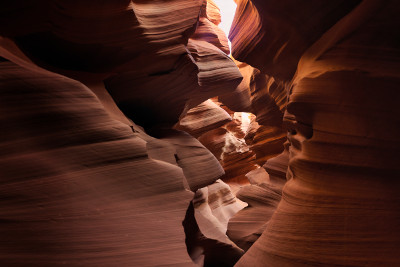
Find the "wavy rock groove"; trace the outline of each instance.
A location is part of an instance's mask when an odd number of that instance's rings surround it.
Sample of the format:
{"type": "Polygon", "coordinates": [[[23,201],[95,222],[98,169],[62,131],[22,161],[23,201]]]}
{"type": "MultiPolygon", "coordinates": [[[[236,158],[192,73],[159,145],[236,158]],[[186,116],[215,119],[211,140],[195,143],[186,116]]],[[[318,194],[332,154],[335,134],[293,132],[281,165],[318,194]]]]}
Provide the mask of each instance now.
{"type": "Polygon", "coordinates": [[[395,0],[234,0],[237,7],[229,34],[223,32],[223,0],[220,7],[212,0],[36,0],[17,0],[0,3],[0,266],[12,267],[33,266],[198,266],[239,267],[346,266],[400,266],[400,90],[400,4],[395,0]]]}

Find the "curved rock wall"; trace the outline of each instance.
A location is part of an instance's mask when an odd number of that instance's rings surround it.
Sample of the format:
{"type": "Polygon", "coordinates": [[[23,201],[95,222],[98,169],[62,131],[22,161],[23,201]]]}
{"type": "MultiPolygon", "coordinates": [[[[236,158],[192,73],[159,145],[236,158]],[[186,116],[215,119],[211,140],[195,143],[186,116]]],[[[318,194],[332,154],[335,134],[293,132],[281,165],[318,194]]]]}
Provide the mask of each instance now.
{"type": "Polygon", "coordinates": [[[28,70],[9,62],[1,62],[0,116],[2,153],[0,162],[1,194],[0,260],[1,266],[80,266],[111,266],[116,264],[122,266],[151,266],[166,264],[190,266],[192,261],[187,254],[184,242],[185,236],[181,223],[193,194],[184,188],[185,175],[178,166],[151,158],[146,142],[141,136],[146,133],[133,132],[130,127],[111,118],[93,93],[81,83],[53,73],[28,70]],[[155,254],[160,257],[148,257],[155,254]]]}
{"type": "Polygon", "coordinates": [[[237,0],[238,7],[229,36],[232,42],[232,54],[235,59],[239,60],[259,69],[265,73],[279,80],[290,80],[296,71],[298,61],[308,47],[321,37],[321,35],[357,5],[362,1],[358,0],[334,0],[327,3],[316,0],[309,0],[305,2],[300,0],[290,0],[286,1],[274,0],[237,0]]]}
{"type": "Polygon", "coordinates": [[[200,1],[173,0],[167,1],[104,1],[93,3],[89,1],[24,1],[3,3],[0,13],[1,98],[1,145],[3,153],[0,160],[1,201],[0,266],[56,266],[61,265],[114,266],[193,266],[185,244],[185,234],[182,222],[196,190],[211,184],[225,173],[213,155],[193,137],[171,128],[183,113],[212,96],[234,90],[242,78],[235,64],[226,54],[226,37],[222,38],[213,21],[218,21],[218,10],[200,1]],[[209,8],[210,16],[204,13],[209,8]]]}
{"type": "MultiPolygon", "coordinates": [[[[283,190],[282,200],[262,235],[241,259],[236,266],[359,266],[376,265],[395,266],[400,264],[398,256],[400,244],[400,204],[398,179],[400,172],[397,155],[400,148],[398,140],[399,132],[398,121],[399,109],[397,104],[399,76],[399,48],[397,34],[400,22],[397,16],[399,5],[394,1],[363,1],[355,7],[354,1],[332,1],[323,7],[314,1],[299,4],[294,8],[295,1],[262,1],[253,0],[253,4],[257,7],[265,28],[271,30],[262,37],[272,45],[266,47],[262,41],[246,55],[241,58],[239,49],[236,55],[241,59],[258,67],[264,72],[282,79],[291,80],[291,92],[285,118],[289,133],[290,149],[288,176],[290,179],[283,190]],[[315,9],[322,15],[327,16],[316,21],[314,17],[306,20],[303,16],[315,9]],[[262,62],[267,57],[274,62],[262,62]],[[250,55],[257,55],[260,60],[250,55]]],[[[232,39],[239,38],[234,32],[230,32],[232,39]]]]}
{"type": "Polygon", "coordinates": [[[241,266],[399,266],[400,228],[399,166],[398,161],[400,128],[398,103],[399,63],[398,20],[399,6],[394,0],[333,0],[329,2],[289,0],[237,0],[238,7],[230,34],[234,60],[228,56],[229,49],[226,37],[217,26],[220,22],[219,9],[212,0],[119,1],[20,1],[2,2],[0,12],[0,188],[0,266],[191,266],[195,264],[209,266],[241,266]],[[231,181],[231,189],[221,181],[214,183],[220,177],[231,181]]]}

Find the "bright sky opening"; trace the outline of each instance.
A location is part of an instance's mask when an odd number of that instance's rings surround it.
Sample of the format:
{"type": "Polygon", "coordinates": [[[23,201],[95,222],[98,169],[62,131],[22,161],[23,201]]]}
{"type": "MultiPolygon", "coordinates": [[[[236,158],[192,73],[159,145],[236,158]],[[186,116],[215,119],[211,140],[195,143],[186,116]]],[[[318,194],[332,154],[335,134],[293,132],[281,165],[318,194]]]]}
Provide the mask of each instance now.
{"type": "MultiPolygon", "coordinates": [[[[214,0],[215,4],[216,3],[220,10],[221,16],[221,22],[218,26],[225,32],[226,36],[228,36],[234,16],[236,9],[236,3],[232,0],[214,0]]],[[[229,46],[231,49],[231,44],[229,40],[229,46]]]]}

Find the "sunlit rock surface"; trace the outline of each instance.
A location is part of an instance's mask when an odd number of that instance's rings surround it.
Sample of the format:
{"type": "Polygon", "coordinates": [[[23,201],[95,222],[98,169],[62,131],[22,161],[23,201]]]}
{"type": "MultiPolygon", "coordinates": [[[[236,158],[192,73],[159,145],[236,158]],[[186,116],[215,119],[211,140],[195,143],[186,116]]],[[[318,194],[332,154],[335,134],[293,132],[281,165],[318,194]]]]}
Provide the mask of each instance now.
{"type": "Polygon", "coordinates": [[[189,208],[184,222],[185,230],[187,235],[186,242],[188,246],[188,251],[193,261],[199,264],[203,262],[205,266],[233,266],[244,253],[244,251],[228,238],[226,234],[229,220],[239,211],[246,207],[247,203],[243,202],[235,197],[227,184],[218,179],[215,183],[196,191],[192,204],[189,208]]]}
{"type": "MultiPolygon", "coordinates": [[[[242,81],[234,91],[220,95],[215,103],[227,111],[232,118],[230,122],[226,122],[221,118],[216,116],[216,106],[211,106],[206,102],[190,110],[185,117],[181,118],[179,128],[187,131],[192,135],[197,137],[220,161],[225,171],[224,181],[228,181],[230,185],[247,183],[246,173],[262,165],[269,159],[277,155],[283,151],[283,144],[286,139],[286,131],[282,124],[283,115],[286,109],[287,91],[287,83],[276,81],[271,77],[244,63],[235,61],[243,77],[242,81]]],[[[220,111],[220,116],[224,113],[220,111]]]]}
{"type": "Polygon", "coordinates": [[[240,114],[221,108],[221,103],[208,100],[211,102],[205,102],[189,111],[186,116],[181,119],[177,129],[184,129],[193,136],[197,136],[199,141],[214,154],[224,169],[225,173],[222,179],[231,185],[235,184],[248,183],[245,174],[255,168],[255,154],[246,142],[245,137],[249,127],[249,122],[245,121],[240,114]],[[219,114],[224,116],[215,116],[219,114]]]}
{"type": "Polygon", "coordinates": [[[263,165],[267,159],[277,155],[283,151],[283,144],[286,139],[286,131],[282,124],[283,115],[286,109],[287,99],[287,93],[288,87],[287,83],[277,81],[273,78],[260,72],[258,69],[241,62],[235,61],[240,71],[244,78],[238,87],[232,92],[222,95],[218,99],[230,109],[234,111],[244,111],[249,112],[255,115],[255,121],[251,126],[247,133],[245,138],[247,142],[256,155],[256,164],[263,165]]]}

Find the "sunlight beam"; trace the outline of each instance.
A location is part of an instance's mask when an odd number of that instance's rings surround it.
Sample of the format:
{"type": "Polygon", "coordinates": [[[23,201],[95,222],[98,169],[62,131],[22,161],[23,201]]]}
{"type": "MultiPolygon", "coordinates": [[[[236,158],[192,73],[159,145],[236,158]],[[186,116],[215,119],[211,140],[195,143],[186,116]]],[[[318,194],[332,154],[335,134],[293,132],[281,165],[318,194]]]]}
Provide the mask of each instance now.
{"type": "MultiPolygon", "coordinates": [[[[216,3],[220,10],[221,16],[221,22],[218,26],[224,31],[227,37],[228,37],[232,22],[235,14],[236,8],[236,3],[232,0],[212,0],[216,3]]],[[[231,48],[231,43],[228,39],[229,45],[230,50],[231,48]]]]}

